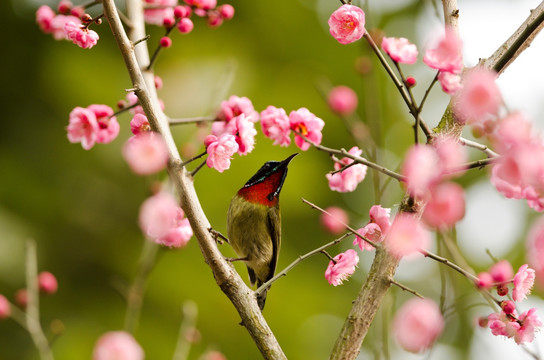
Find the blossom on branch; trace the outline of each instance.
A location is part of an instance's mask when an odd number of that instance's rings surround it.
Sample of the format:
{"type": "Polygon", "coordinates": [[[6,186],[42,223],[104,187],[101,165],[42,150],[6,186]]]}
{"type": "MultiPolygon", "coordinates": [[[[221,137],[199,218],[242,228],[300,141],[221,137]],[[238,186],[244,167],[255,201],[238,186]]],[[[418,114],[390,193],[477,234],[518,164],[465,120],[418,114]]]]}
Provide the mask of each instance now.
{"type": "Polygon", "coordinates": [[[238,151],[239,146],[234,135],[228,134],[222,134],[219,138],[214,135],[208,135],[204,141],[208,155],[206,163],[209,168],[214,168],[221,173],[221,172],[230,168],[230,162],[232,155],[238,151]]]}
{"type": "Polygon", "coordinates": [[[38,273],[38,286],[40,291],[46,294],[53,294],[57,292],[58,288],[58,283],[56,278],[52,273],[45,271],[38,273]]]}
{"type": "Polygon", "coordinates": [[[416,45],[411,43],[405,38],[383,37],[381,45],[382,48],[395,62],[407,64],[413,64],[417,61],[418,51],[416,45]]]}
{"type": "Polygon", "coordinates": [[[422,216],[423,220],[428,226],[439,229],[451,228],[453,226],[465,216],[465,207],[464,190],[460,185],[450,182],[446,182],[438,185],[432,188],[430,194],[429,199],[425,206],[422,216]]]}
{"type": "Polygon", "coordinates": [[[84,26],[71,21],[67,21],[64,26],[64,31],[67,39],[72,40],[72,42],[80,47],[85,49],[89,49],[96,45],[99,39],[99,35],[95,31],[91,30],[84,26]]]}
{"type": "Polygon", "coordinates": [[[9,302],[5,296],[0,294],[0,319],[3,319],[8,318],[11,314],[11,307],[9,302]]]}
{"type": "Polygon", "coordinates": [[[454,111],[463,121],[467,121],[471,123],[476,123],[485,119],[486,116],[492,115],[496,115],[499,109],[502,99],[499,89],[495,82],[496,78],[496,73],[481,67],[477,67],[463,76],[463,88],[456,93],[454,105],[454,111]]]}
{"type": "MultiPolygon", "coordinates": [[[[316,116],[307,109],[303,107],[295,111],[291,111],[289,118],[291,128],[295,133],[299,133],[313,142],[320,145],[322,138],[322,131],[324,127],[324,121],[316,116]]],[[[310,144],[306,142],[302,136],[295,134],[295,143],[301,150],[305,151],[310,148],[310,144]]]]}
{"type": "Polygon", "coordinates": [[[82,146],[86,151],[92,148],[96,142],[99,129],[98,123],[95,115],[91,110],[80,107],[76,107],[70,112],[69,119],[69,124],[67,128],[67,133],[69,141],[73,143],[77,143],[80,142],[82,146]]]}
{"type": "Polygon", "coordinates": [[[107,144],[113,141],[118,135],[120,130],[120,126],[115,116],[112,108],[106,105],[100,104],[92,104],[86,108],[95,114],[98,125],[97,140],[96,138],[97,143],[107,144]]]}
{"type": "Polygon", "coordinates": [[[488,325],[493,335],[498,336],[504,336],[508,338],[513,338],[516,343],[520,345],[533,341],[535,332],[543,325],[536,314],[536,308],[531,308],[531,309],[523,313],[518,318],[515,311],[510,314],[506,314],[503,310],[499,313],[493,313],[488,316],[488,325]]]}
{"type": "Polygon", "coordinates": [[[148,175],[153,174],[165,168],[167,164],[169,156],[167,147],[164,140],[161,135],[151,131],[147,132],[144,132],[129,138],[123,147],[123,156],[134,173],[141,175],[148,175]]]}
{"type": "MultiPolygon", "coordinates": [[[[326,174],[326,178],[328,179],[330,189],[334,191],[343,192],[350,192],[354,191],[359,183],[363,181],[366,176],[367,170],[367,166],[362,164],[356,164],[350,166],[339,172],[332,174],[326,174]]],[[[340,170],[344,167],[354,163],[353,159],[344,156],[339,162],[335,162],[334,167],[336,171],[340,170]]],[[[352,155],[359,156],[363,153],[357,146],[350,148],[349,153],[352,155]]]]}
{"type": "Polygon", "coordinates": [[[36,21],[42,32],[46,34],[52,34],[56,40],[63,40],[68,39],[65,30],[65,25],[69,22],[76,24],[81,24],[80,18],[75,16],[71,15],[56,14],[51,8],[45,5],[41,5],[36,12],[36,21]]]}
{"type": "Polygon", "coordinates": [[[448,72],[441,71],[438,75],[438,79],[444,92],[450,95],[455,95],[463,86],[461,82],[461,78],[459,75],[448,72]]]}
{"type": "Polygon", "coordinates": [[[389,252],[395,256],[400,258],[417,252],[419,249],[426,248],[431,241],[431,237],[429,232],[414,215],[406,213],[399,213],[396,217],[386,237],[384,242],[389,252]]]}
{"type": "Polygon", "coordinates": [[[501,283],[508,282],[512,281],[514,274],[512,266],[509,261],[503,259],[499,261],[489,268],[489,273],[493,281],[497,283],[501,283]]]}
{"type": "Polygon", "coordinates": [[[291,142],[290,136],[291,130],[291,125],[288,116],[283,108],[277,108],[271,105],[260,113],[262,132],[263,130],[264,135],[274,141],[273,145],[289,146],[291,142]]]}
{"type": "Polygon", "coordinates": [[[405,350],[415,353],[420,353],[430,348],[441,334],[444,328],[444,319],[437,304],[432,300],[425,298],[426,299],[413,298],[405,303],[397,312],[394,318],[392,327],[394,336],[398,344],[405,350]]]}
{"type": "Polygon", "coordinates": [[[356,109],[358,104],[358,100],[357,95],[352,89],[346,86],[336,86],[332,88],[327,97],[327,101],[330,108],[336,113],[342,116],[347,116],[352,114],[356,109]]]}
{"type": "Polygon", "coordinates": [[[512,297],[514,301],[521,301],[527,298],[527,296],[531,291],[534,284],[535,276],[535,270],[528,267],[528,264],[523,264],[519,269],[517,273],[515,274],[513,284],[514,282],[514,287],[512,293],[512,297]]]}
{"type": "Polygon", "coordinates": [[[255,137],[257,133],[254,123],[244,114],[240,114],[228,122],[225,127],[224,130],[226,134],[231,134],[235,136],[235,139],[238,145],[238,155],[246,155],[251,152],[254,148],[255,141],[255,137]]]}
{"type": "Polygon", "coordinates": [[[325,277],[329,283],[334,286],[341,285],[350,275],[354,273],[356,267],[359,261],[359,258],[356,251],[352,249],[349,249],[345,252],[339,254],[333,258],[330,262],[325,272],[325,277]]]}
{"type": "Polygon", "coordinates": [[[391,225],[390,218],[391,208],[384,208],[380,205],[373,205],[369,211],[370,221],[377,224],[380,228],[381,232],[385,235],[389,230],[391,225]]]}
{"type": "Polygon", "coordinates": [[[322,225],[329,233],[337,235],[343,232],[346,228],[346,224],[350,223],[348,215],[345,210],[339,207],[332,206],[325,209],[326,213],[321,213],[320,217],[320,221],[322,225]]]}
{"type": "Polygon", "coordinates": [[[135,135],[151,130],[149,122],[147,118],[144,114],[137,113],[130,122],[131,130],[131,132],[135,135]]]}
{"type": "Polygon", "coordinates": [[[426,50],[423,60],[425,64],[434,69],[455,74],[459,74],[463,68],[462,57],[462,42],[453,29],[446,29],[445,36],[441,38],[435,46],[426,50]]]}
{"type": "Polygon", "coordinates": [[[361,8],[351,5],[345,4],[333,12],[328,21],[329,29],[332,36],[341,44],[348,44],[358,40],[365,34],[365,13],[361,8]]]}
{"type": "Polygon", "coordinates": [[[381,230],[380,226],[376,223],[370,222],[365,226],[356,231],[360,236],[356,235],[355,240],[354,238],[353,244],[359,247],[361,251],[367,250],[370,251],[374,250],[373,246],[363,239],[363,237],[375,243],[383,242],[384,238],[384,235],[381,230]]]}
{"type": "Polygon", "coordinates": [[[174,19],[174,9],[173,7],[177,5],[178,1],[176,0],[143,0],[148,7],[144,9],[144,19],[147,23],[159,26],[163,26],[165,23],[165,19],[167,22],[174,19]]]}
{"type": "Polygon", "coordinates": [[[110,360],[114,359],[123,360],[144,360],[144,352],[142,348],[130,333],[123,331],[113,331],[103,334],[97,341],[93,350],[93,360],[110,360]]]}

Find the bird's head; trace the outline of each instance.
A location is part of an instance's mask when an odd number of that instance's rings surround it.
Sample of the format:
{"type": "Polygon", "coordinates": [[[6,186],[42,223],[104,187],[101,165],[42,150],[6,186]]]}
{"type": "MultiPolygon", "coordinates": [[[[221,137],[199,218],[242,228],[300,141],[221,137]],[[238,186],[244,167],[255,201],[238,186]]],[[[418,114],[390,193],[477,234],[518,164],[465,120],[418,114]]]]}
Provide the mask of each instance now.
{"type": "Polygon", "coordinates": [[[242,197],[247,201],[261,204],[269,206],[273,206],[277,204],[279,200],[279,196],[282,186],[287,175],[287,169],[289,162],[299,153],[295,153],[282,161],[267,161],[246,183],[238,192],[238,195],[242,197]]]}

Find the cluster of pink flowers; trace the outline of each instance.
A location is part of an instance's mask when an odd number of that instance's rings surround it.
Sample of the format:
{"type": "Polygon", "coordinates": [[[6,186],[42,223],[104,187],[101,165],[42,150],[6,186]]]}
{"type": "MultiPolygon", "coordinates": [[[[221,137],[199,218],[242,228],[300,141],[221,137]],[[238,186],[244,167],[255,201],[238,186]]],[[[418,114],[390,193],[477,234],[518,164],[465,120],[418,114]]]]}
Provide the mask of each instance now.
{"type": "Polygon", "coordinates": [[[80,143],[85,150],[91,149],[97,143],[101,143],[106,144],[112,141],[118,136],[120,128],[113,111],[109,106],[105,105],[94,104],[85,108],[77,107],[72,110],[69,116],[69,124],[67,127],[68,140],[73,143],[80,143]]]}
{"type": "Polygon", "coordinates": [[[88,29],[87,26],[72,22],[73,21],[69,21],[64,24],[64,29],[67,39],[72,41],[72,42],[80,47],[85,49],[89,49],[96,45],[99,39],[98,35],[95,31],[88,29]]]}
{"type": "Polygon", "coordinates": [[[499,336],[499,335],[514,339],[517,344],[523,344],[527,342],[532,342],[534,338],[534,333],[543,325],[536,314],[536,309],[532,308],[518,316],[516,310],[516,304],[513,302],[520,302],[524,300],[531,291],[535,280],[535,270],[529,268],[527,264],[522,265],[514,276],[511,264],[505,260],[501,260],[493,265],[488,271],[478,274],[478,282],[476,285],[481,288],[488,289],[495,288],[498,296],[507,296],[509,292],[508,284],[513,284],[512,293],[512,299],[515,301],[505,300],[500,303],[502,312],[490,314],[487,318],[480,321],[481,326],[488,326],[494,335],[499,336]]]}
{"type": "Polygon", "coordinates": [[[390,56],[393,61],[400,63],[409,64],[413,64],[417,61],[418,51],[416,45],[411,43],[405,38],[383,37],[381,45],[383,50],[390,56]]]}
{"type": "Polygon", "coordinates": [[[458,141],[449,137],[436,137],[432,145],[415,145],[408,150],[400,172],[405,176],[405,181],[408,192],[414,197],[427,200],[427,204],[423,213],[423,219],[429,226],[437,228],[450,227],[463,218],[465,210],[464,190],[458,185],[444,181],[463,173],[466,160],[464,149],[458,141]]]}
{"type": "MultiPolygon", "coordinates": [[[[350,192],[354,191],[359,183],[363,181],[366,176],[367,166],[362,164],[358,164],[352,165],[355,161],[349,157],[344,157],[334,164],[335,171],[338,171],[345,167],[342,171],[331,174],[326,174],[330,189],[334,191],[343,192],[350,192]]],[[[358,147],[354,146],[347,152],[352,155],[359,156],[363,153],[358,147]]]]}
{"type": "Polygon", "coordinates": [[[451,29],[446,29],[445,35],[439,39],[437,43],[432,47],[428,48],[425,53],[423,60],[429,67],[440,71],[438,79],[441,84],[443,91],[453,96],[462,87],[459,75],[463,69],[462,52],[462,43],[459,37],[455,31],[451,29]]]}
{"type": "Polygon", "coordinates": [[[370,219],[369,223],[356,232],[361,235],[356,237],[352,245],[357,245],[361,251],[374,249],[374,247],[364,240],[362,236],[377,244],[383,241],[391,226],[390,218],[391,210],[390,208],[384,208],[380,205],[373,205],[369,210],[370,219]]]}
{"type": "Polygon", "coordinates": [[[193,22],[191,18],[193,14],[199,17],[206,17],[209,25],[213,27],[220,26],[224,20],[230,20],[234,15],[234,9],[232,5],[226,4],[217,6],[217,0],[184,0],[185,5],[178,5],[178,0],[144,0],[146,5],[144,12],[144,18],[147,23],[159,26],[172,27],[177,23],[178,30],[185,34],[191,32],[194,26],[193,22]]]}
{"type": "Polygon", "coordinates": [[[145,235],[157,243],[165,246],[179,248],[185,246],[193,234],[193,232],[188,220],[172,195],[165,192],[159,192],[145,200],[140,209],[139,220],[140,226],[145,235]]]}
{"type": "Polygon", "coordinates": [[[353,5],[345,4],[333,12],[328,21],[330,34],[340,43],[345,44],[352,43],[360,39],[365,34],[365,14],[362,9],[353,5]]]}
{"type": "Polygon", "coordinates": [[[207,136],[204,142],[208,156],[206,162],[207,166],[210,168],[214,168],[221,173],[222,172],[230,168],[230,162],[232,155],[238,151],[239,146],[234,135],[230,134],[224,134],[219,137],[212,135],[207,136]]]}
{"type": "Polygon", "coordinates": [[[426,298],[423,299],[415,298],[406,302],[397,312],[394,318],[392,327],[394,336],[398,344],[405,350],[415,353],[420,353],[430,348],[441,334],[444,328],[444,319],[437,304],[433,300],[426,298]]]}

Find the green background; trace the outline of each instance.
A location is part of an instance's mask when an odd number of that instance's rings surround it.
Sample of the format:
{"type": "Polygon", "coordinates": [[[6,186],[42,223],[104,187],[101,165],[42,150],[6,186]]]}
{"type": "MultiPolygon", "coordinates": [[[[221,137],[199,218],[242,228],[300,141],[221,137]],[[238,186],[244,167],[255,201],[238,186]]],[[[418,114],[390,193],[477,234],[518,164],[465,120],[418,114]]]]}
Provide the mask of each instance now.
{"type": "MultiPolygon", "coordinates": [[[[106,331],[122,329],[126,304],[121,292],[135,277],[144,239],[137,225],[138,207],[150,193],[150,185],[166,176],[142,177],[132,174],[121,155],[121,147],[130,135],[129,114],[120,115],[121,134],[111,145],[97,145],[89,152],[67,141],[65,129],[71,109],[96,103],[115,106],[131,84],[106,22],[93,28],[101,35],[98,45],[87,51],[65,41],[57,41],[40,32],[33,19],[37,3],[2,1],[0,7],[3,54],[0,58],[3,85],[0,89],[2,128],[0,135],[0,292],[12,300],[16,290],[24,286],[24,243],[29,237],[37,241],[39,269],[53,272],[59,281],[59,293],[41,298],[42,323],[47,334],[53,336],[49,324],[59,319],[65,330],[52,342],[56,359],[89,359],[96,339],[106,331]]],[[[340,2],[303,0],[299,1],[230,1],[237,11],[233,20],[216,29],[209,28],[202,19],[195,19],[195,29],[189,36],[173,32],[173,47],[162,54],[155,69],[166,85],[159,91],[169,117],[213,116],[221,100],[233,94],[250,98],[258,112],[273,104],[290,112],[304,106],[325,121],[323,145],[347,149],[356,144],[341,119],[330,111],[321,93],[332,85],[348,85],[359,93],[358,116],[380,146],[380,163],[397,170],[402,155],[413,140],[408,110],[363,41],[342,47],[328,33],[327,18],[340,2]],[[370,65],[362,76],[356,69],[362,64],[370,65]]],[[[190,359],[197,359],[208,349],[218,349],[230,359],[256,359],[260,356],[231,304],[218,288],[194,238],[181,250],[160,249],[157,263],[148,280],[140,322],[134,336],[144,348],[148,359],[168,359],[173,355],[182,318],[181,305],[189,300],[198,303],[198,329],[202,337],[191,350],[190,359]]],[[[322,254],[303,262],[271,288],[264,314],[289,359],[326,359],[365,276],[373,256],[362,253],[358,271],[343,286],[331,287],[323,277],[328,261],[322,254]]],[[[395,208],[402,196],[402,188],[392,181],[383,196],[376,195],[372,170],[354,193],[342,194],[330,191],[324,175],[333,168],[329,155],[311,149],[293,160],[282,192],[283,242],[278,268],[285,267],[298,256],[334,239],[319,226],[319,213],[301,202],[302,197],[323,207],[337,205],[347,209],[353,227],[367,224],[369,207],[376,203],[395,208]]],[[[196,177],[196,187],[204,209],[214,228],[226,233],[226,213],[231,197],[266,160],[280,160],[299,150],[293,145],[287,148],[274,147],[259,131],[255,150],[246,157],[235,156],[230,169],[222,174],[204,167],[196,177]]],[[[441,341],[458,349],[460,358],[465,358],[473,320],[465,311],[469,304],[481,301],[464,279],[447,271],[449,283],[457,289],[450,303],[455,311],[447,317],[448,325],[441,341]]],[[[367,29],[381,28],[391,35],[414,39],[414,19],[430,1],[409,3],[391,13],[367,7],[367,29]]],[[[397,347],[387,334],[393,308],[409,296],[394,288],[383,304],[364,346],[366,355],[397,347]]],[[[28,334],[11,320],[0,321],[0,359],[38,359],[28,334]]],[[[203,150],[201,139],[209,129],[188,125],[172,128],[183,157],[203,150]]],[[[425,295],[439,299],[438,265],[430,263],[430,271],[407,283],[425,295]]],[[[436,87],[424,115],[431,126],[435,126],[448,98],[436,87]]],[[[404,67],[406,74],[417,74],[416,94],[420,96],[435,73],[419,65],[404,67]]],[[[163,30],[149,26],[149,46],[154,49],[163,30]]],[[[484,172],[475,172],[460,179],[463,184],[473,184],[484,172]]],[[[330,250],[332,256],[351,247],[351,239],[330,250]]],[[[235,256],[227,245],[221,246],[224,256],[235,256]]],[[[522,249],[512,252],[510,260],[521,259],[522,249]]],[[[243,264],[235,264],[244,279],[248,278],[243,264]]]]}

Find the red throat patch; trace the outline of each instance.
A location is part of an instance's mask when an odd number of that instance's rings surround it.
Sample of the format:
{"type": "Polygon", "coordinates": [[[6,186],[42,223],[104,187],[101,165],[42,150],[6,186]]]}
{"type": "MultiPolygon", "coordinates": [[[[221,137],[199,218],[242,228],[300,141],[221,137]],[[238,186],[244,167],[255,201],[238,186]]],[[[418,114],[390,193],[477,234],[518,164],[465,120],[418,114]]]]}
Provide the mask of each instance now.
{"type": "Polygon", "coordinates": [[[249,202],[262,204],[268,206],[274,206],[278,204],[279,197],[274,195],[280,184],[283,175],[283,171],[276,171],[268,177],[261,182],[248,187],[243,187],[238,191],[238,195],[239,195],[249,202]]]}

